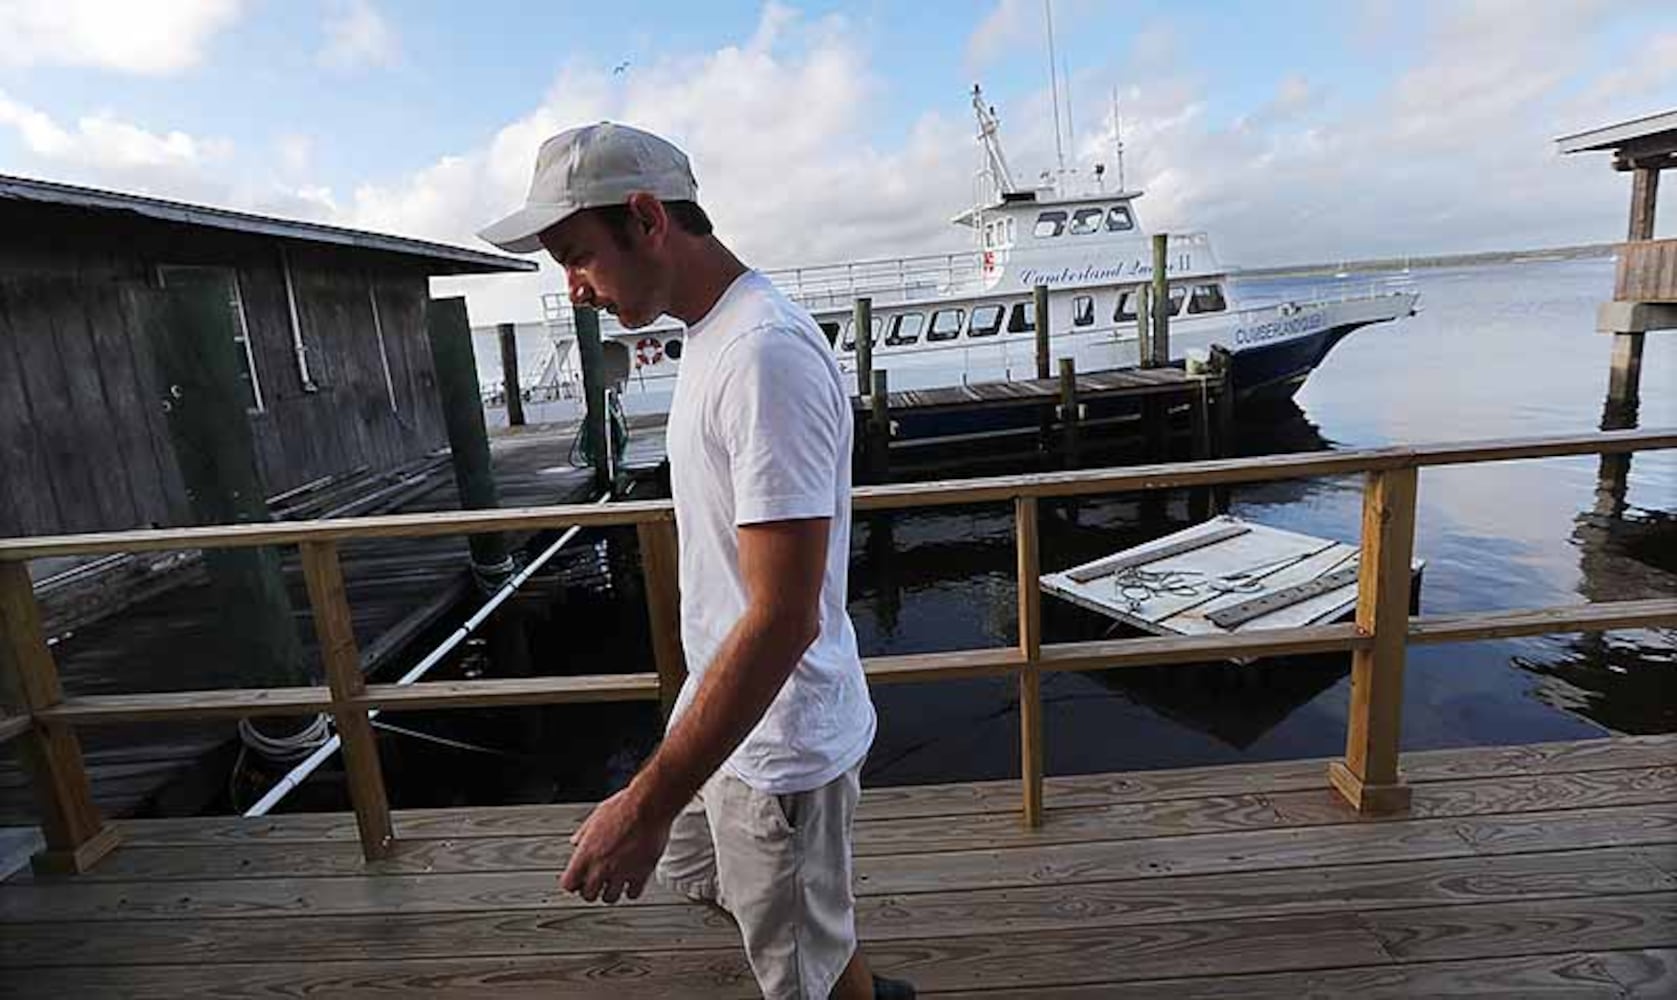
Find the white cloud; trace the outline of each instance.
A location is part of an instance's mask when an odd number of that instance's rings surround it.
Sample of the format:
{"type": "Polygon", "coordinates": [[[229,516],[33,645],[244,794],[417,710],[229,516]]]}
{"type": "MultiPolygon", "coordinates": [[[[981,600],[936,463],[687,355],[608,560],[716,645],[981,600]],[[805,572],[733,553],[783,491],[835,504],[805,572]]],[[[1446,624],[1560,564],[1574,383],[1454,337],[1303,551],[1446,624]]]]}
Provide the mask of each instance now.
{"type": "MultiPolygon", "coordinates": [[[[724,238],[750,262],[764,266],[881,256],[924,249],[965,248],[947,218],[966,206],[977,155],[967,126],[933,114],[923,119],[899,148],[881,150],[873,139],[874,120],[867,111],[884,95],[849,24],[836,18],[809,23],[787,8],[770,4],[748,40],[703,55],[670,55],[617,76],[605,69],[574,66],[562,72],[546,97],[524,117],[502,128],[481,148],[445,158],[395,184],[365,185],[352,192],[342,222],[481,247],[475,231],[523,202],[537,148],[543,139],[569,125],[608,118],[651,129],[682,145],[694,162],[702,200],[724,238]]],[[[474,323],[538,317],[540,291],[557,290],[562,279],[546,263],[540,276],[479,279],[444,286],[472,288],[474,323]]]]}
{"type": "Polygon", "coordinates": [[[1042,5],[1032,0],[997,0],[995,6],[979,23],[967,39],[966,56],[969,67],[982,67],[1012,46],[1027,42],[1034,47],[1043,29],[1042,5]]]}
{"type": "Polygon", "coordinates": [[[0,93],[0,126],[14,128],[24,148],[39,158],[67,168],[116,173],[140,170],[190,168],[226,158],[232,146],[224,141],[199,139],[178,130],[158,134],[103,112],[80,118],[71,129],[59,124],[48,115],[0,93]]]}
{"type": "Polygon", "coordinates": [[[54,65],[103,69],[150,75],[178,73],[199,63],[208,40],[232,22],[239,11],[240,0],[170,0],[161,3],[136,0],[0,0],[0,66],[54,65]]]}
{"type": "Polygon", "coordinates": [[[394,65],[400,52],[397,35],[387,19],[374,7],[370,0],[337,0],[324,26],[325,40],[317,61],[326,68],[343,71],[394,65]]]}

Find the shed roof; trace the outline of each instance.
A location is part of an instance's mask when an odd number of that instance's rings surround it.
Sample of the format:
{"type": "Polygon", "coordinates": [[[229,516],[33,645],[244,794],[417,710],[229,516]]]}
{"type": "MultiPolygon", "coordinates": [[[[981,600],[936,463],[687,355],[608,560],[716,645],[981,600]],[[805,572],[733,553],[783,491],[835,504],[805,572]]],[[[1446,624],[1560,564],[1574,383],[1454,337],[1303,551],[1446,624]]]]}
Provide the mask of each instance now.
{"type": "Polygon", "coordinates": [[[125,212],[168,222],[322,244],[342,246],[403,256],[425,264],[427,273],[440,275],[535,271],[538,267],[534,261],[427,241],[314,223],[289,220],[135,195],[0,174],[0,198],[76,208],[99,212],[125,212]]]}
{"type": "Polygon", "coordinates": [[[1591,151],[1613,151],[1620,166],[1648,166],[1663,167],[1675,165],[1668,160],[1677,152],[1677,109],[1666,111],[1566,136],[1558,137],[1555,141],[1559,152],[1563,154],[1591,151]]]}

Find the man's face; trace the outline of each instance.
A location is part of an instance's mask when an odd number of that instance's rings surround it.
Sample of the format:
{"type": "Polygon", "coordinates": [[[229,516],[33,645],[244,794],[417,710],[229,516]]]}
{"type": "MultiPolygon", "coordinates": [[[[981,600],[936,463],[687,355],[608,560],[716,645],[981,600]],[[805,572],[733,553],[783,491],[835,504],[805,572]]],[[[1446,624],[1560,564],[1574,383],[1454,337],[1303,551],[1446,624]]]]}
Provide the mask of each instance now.
{"type": "Polygon", "coordinates": [[[639,218],[630,218],[623,241],[593,212],[583,210],[541,234],[540,239],[555,261],[565,269],[572,305],[591,306],[609,312],[626,328],[639,328],[656,320],[666,309],[662,264],[656,252],[657,244],[639,218]]]}

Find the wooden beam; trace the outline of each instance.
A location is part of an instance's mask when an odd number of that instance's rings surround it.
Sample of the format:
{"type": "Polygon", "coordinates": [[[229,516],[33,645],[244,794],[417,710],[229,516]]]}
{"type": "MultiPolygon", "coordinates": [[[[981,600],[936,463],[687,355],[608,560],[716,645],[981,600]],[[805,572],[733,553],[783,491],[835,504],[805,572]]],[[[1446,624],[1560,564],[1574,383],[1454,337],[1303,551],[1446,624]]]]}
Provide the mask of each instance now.
{"type": "Polygon", "coordinates": [[[34,723],[19,739],[20,754],[33,782],[46,849],[32,860],[36,871],[48,873],[80,873],[92,867],[118,843],[115,829],[107,827],[94,802],[79,742],[71,726],[39,717],[40,711],[58,704],[63,697],[56,665],[44,635],[27,564],[0,563],[0,695],[8,709],[26,719],[34,713],[34,723]]]}
{"type": "Polygon", "coordinates": [[[33,725],[33,718],[28,715],[22,715],[0,714],[0,746],[30,731],[33,725]]]}
{"type": "Polygon", "coordinates": [[[1272,656],[1307,655],[1369,648],[1374,640],[1351,623],[1268,629],[1230,635],[1164,636],[1047,645],[1042,648],[1040,666],[1044,671],[1096,670],[1212,661],[1222,659],[1246,660],[1272,656]]]}
{"type": "Polygon", "coordinates": [[[1418,476],[1414,468],[1371,473],[1365,486],[1356,627],[1373,637],[1373,644],[1353,652],[1346,758],[1329,764],[1330,781],[1360,813],[1404,812],[1409,807],[1409,789],[1401,783],[1398,768],[1404,665],[1407,640],[1418,476]]]}
{"type": "Polygon", "coordinates": [[[862,663],[870,684],[933,681],[947,679],[1004,676],[1020,669],[1024,663],[1017,648],[1002,647],[989,649],[912,654],[866,658],[862,663]]]}
{"type": "Polygon", "coordinates": [[[646,598],[649,630],[658,679],[659,697],[662,713],[668,719],[687,675],[681,633],[679,598],[679,548],[676,527],[673,522],[640,523],[637,528],[646,598]]]}
{"type": "Polygon", "coordinates": [[[872,343],[873,335],[872,312],[872,300],[869,296],[855,298],[853,307],[852,328],[856,361],[857,389],[858,395],[866,396],[870,393],[872,384],[872,343]]]}
{"type": "Polygon", "coordinates": [[[356,814],[364,858],[370,861],[389,856],[395,841],[375,738],[365,709],[346,704],[364,693],[365,685],[335,542],[305,542],[301,547],[304,576],[313,611],[318,642],[332,696],[334,718],[343,753],[351,800],[356,814]]]}
{"type": "Polygon", "coordinates": [[[1028,828],[1037,828],[1042,822],[1044,765],[1044,722],[1041,695],[1041,677],[1037,666],[1041,653],[1041,609],[1038,501],[1033,497],[1020,497],[1015,501],[1018,607],[1019,655],[1024,662],[1019,674],[1020,738],[1024,822],[1028,828]]]}
{"type": "Polygon", "coordinates": [[[655,674],[637,674],[482,679],[470,681],[433,681],[404,685],[369,685],[363,695],[352,702],[357,708],[397,710],[506,707],[528,705],[572,704],[612,701],[648,701],[661,699],[660,677],[655,674]]]}
{"type": "Polygon", "coordinates": [[[1572,632],[1595,632],[1619,629],[1677,627],[1677,599],[1655,599],[1639,601],[1608,602],[1541,609],[1412,618],[1408,630],[1410,644],[1457,642],[1572,632]]]}
{"type": "Polygon", "coordinates": [[[323,686],[297,688],[204,690],[200,691],[71,697],[54,706],[38,711],[36,716],[44,720],[78,725],[221,719],[261,716],[291,716],[329,711],[333,705],[329,689],[323,686]]]}
{"type": "Polygon", "coordinates": [[[1632,241],[1651,240],[1654,236],[1658,192],[1659,170],[1640,165],[1632,171],[1632,195],[1627,238],[1632,241]]]}

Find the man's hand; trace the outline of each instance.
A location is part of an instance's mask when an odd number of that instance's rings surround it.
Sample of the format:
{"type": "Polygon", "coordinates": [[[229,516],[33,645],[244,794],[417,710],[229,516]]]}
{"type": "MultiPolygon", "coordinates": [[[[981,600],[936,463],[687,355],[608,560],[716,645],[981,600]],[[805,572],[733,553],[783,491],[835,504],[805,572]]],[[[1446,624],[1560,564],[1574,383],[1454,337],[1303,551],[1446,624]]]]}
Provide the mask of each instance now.
{"type": "Polygon", "coordinates": [[[665,847],[674,817],[648,816],[634,790],[630,788],[620,792],[601,803],[570,838],[574,851],[560,881],[562,890],[579,894],[590,902],[600,899],[613,904],[624,894],[630,899],[639,898],[665,847]]]}

